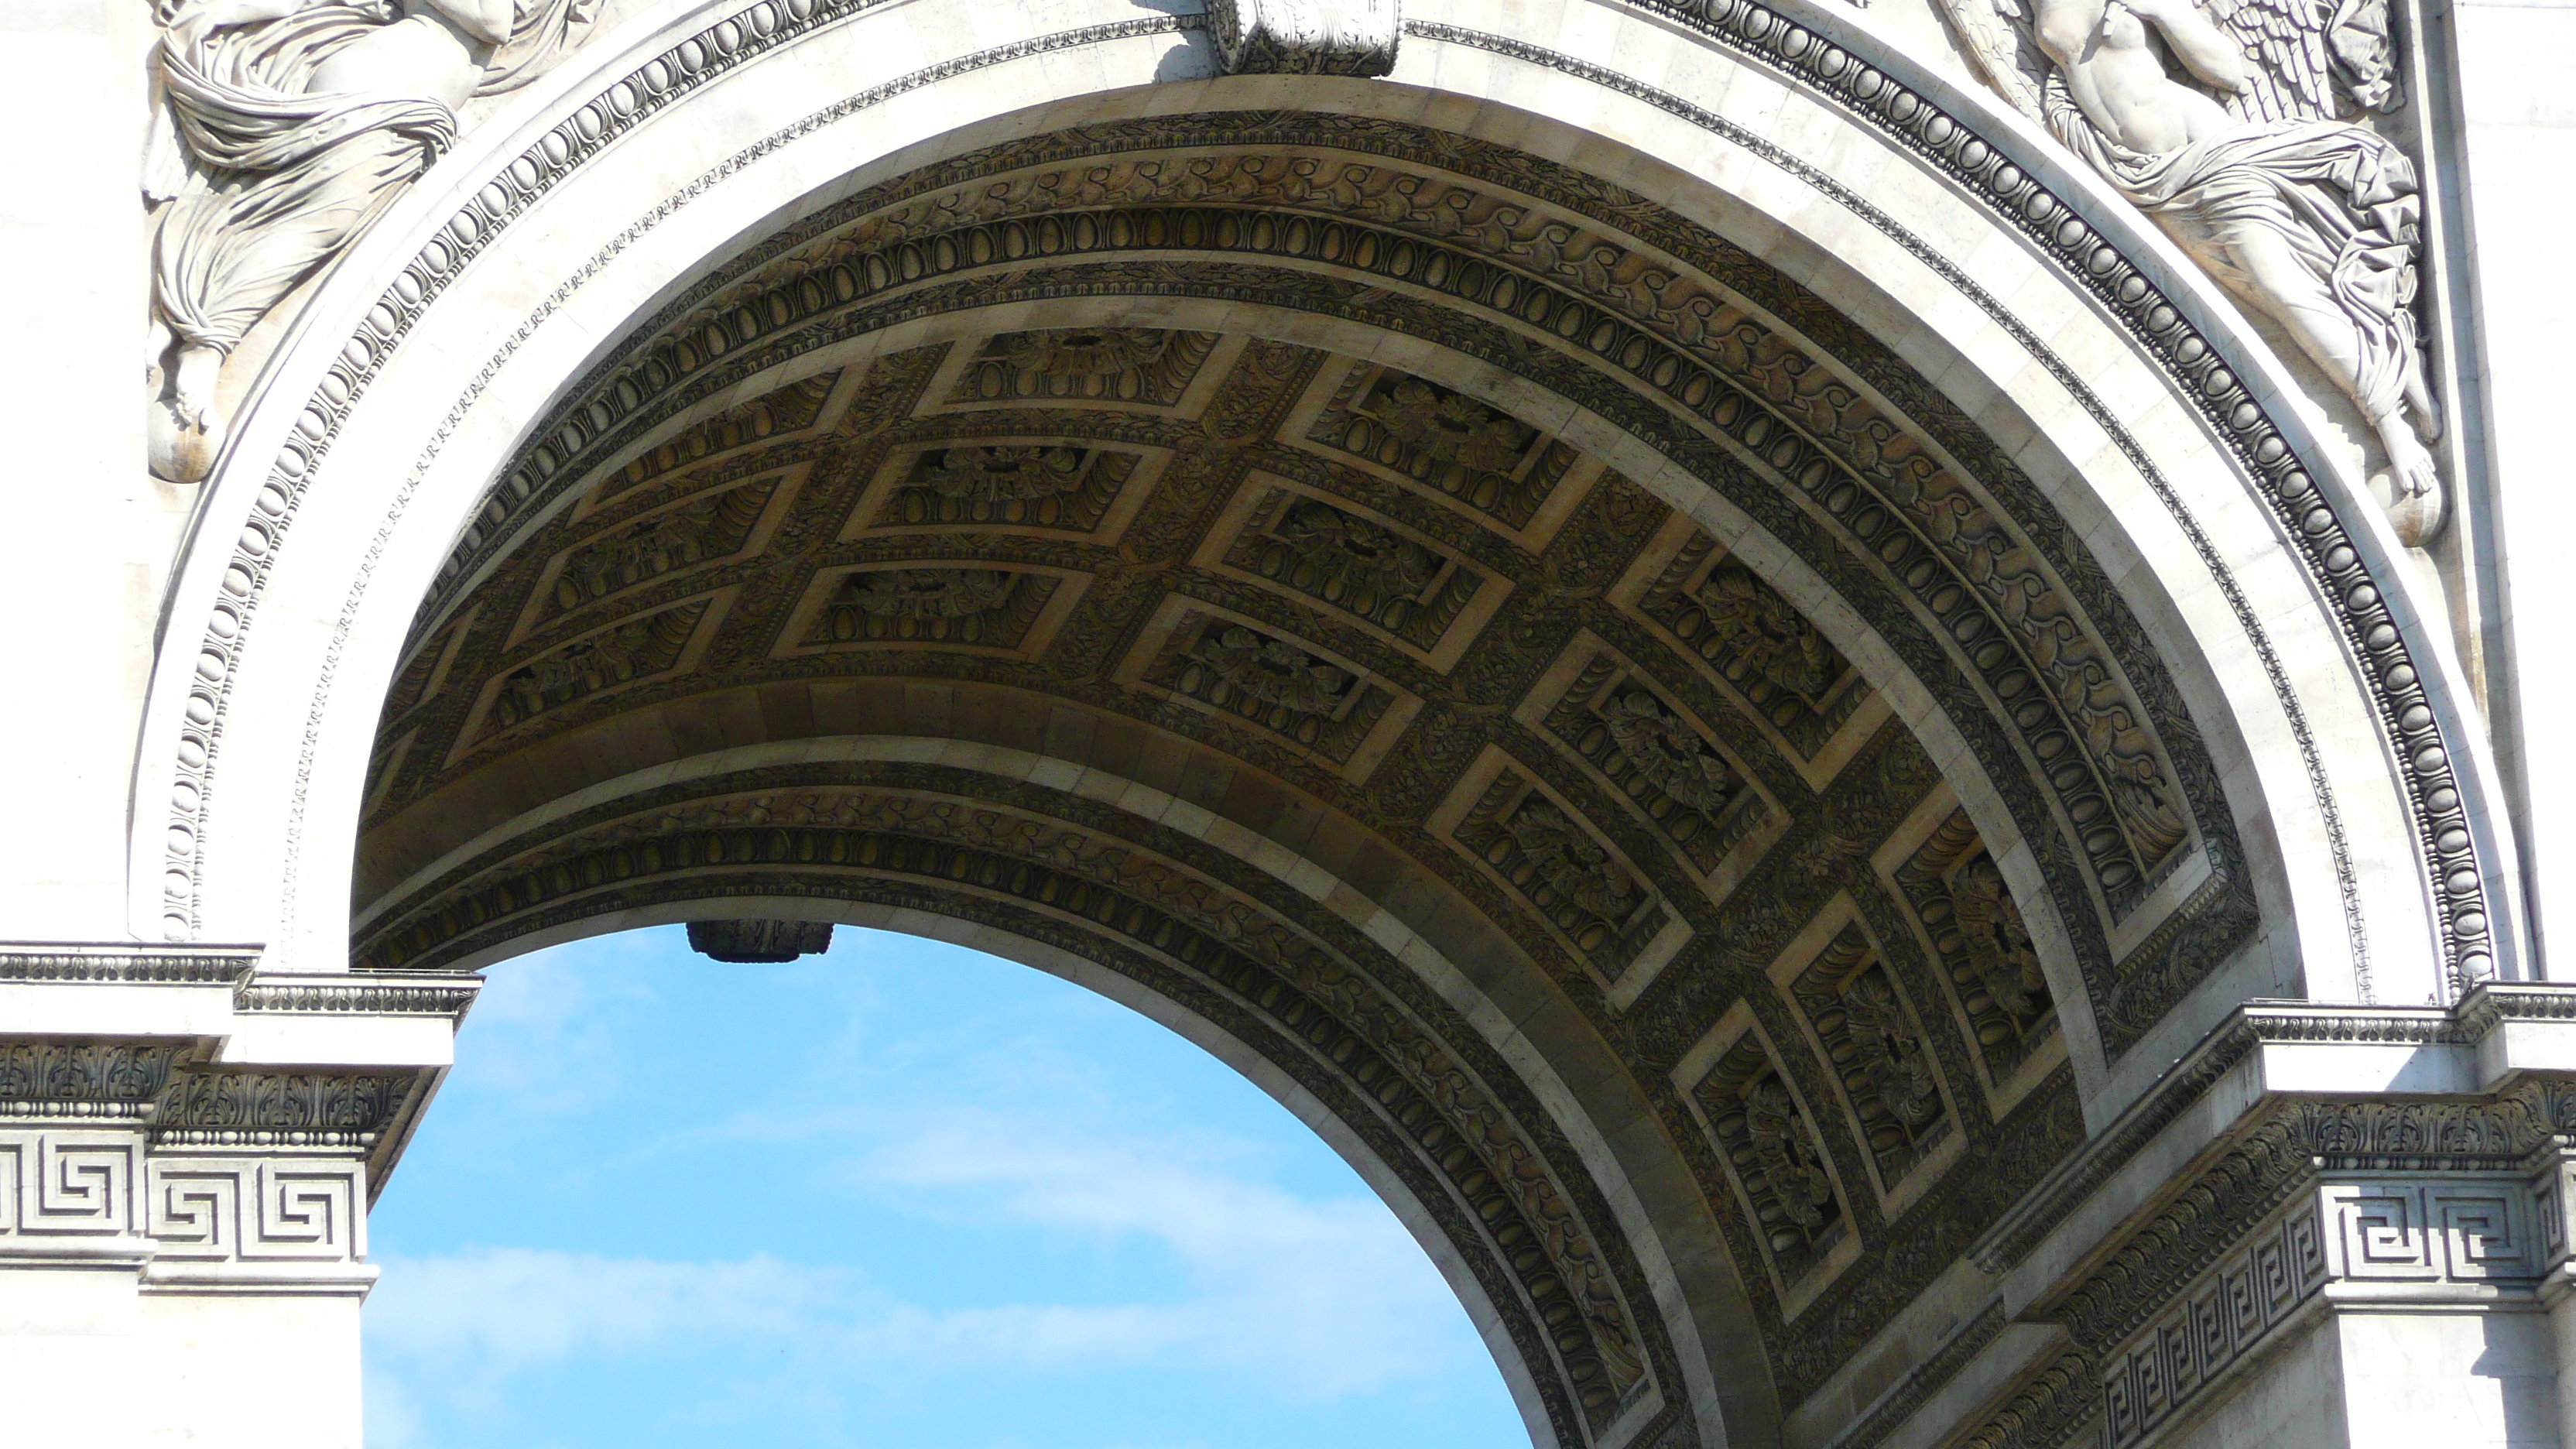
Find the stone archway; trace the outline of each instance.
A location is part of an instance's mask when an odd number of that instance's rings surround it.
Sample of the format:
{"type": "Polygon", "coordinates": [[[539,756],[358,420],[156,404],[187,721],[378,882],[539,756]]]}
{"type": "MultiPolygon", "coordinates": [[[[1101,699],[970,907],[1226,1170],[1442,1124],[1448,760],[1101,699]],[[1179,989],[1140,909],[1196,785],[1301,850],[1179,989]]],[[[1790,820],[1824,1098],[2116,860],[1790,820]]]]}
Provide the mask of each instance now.
{"type": "MultiPolygon", "coordinates": [[[[2093,1195],[2211,1078],[2163,1074],[2249,996],[2448,1000],[2512,961],[2510,869],[2481,746],[2366,499],[2281,407],[2280,369],[2160,240],[1983,108],[1806,8],[1583,9],[1554,37],[1472,4],[1414,16],[1390,80],[1208,76],[1201,24],[1093,3],[1042,37],[986,38],[956,6],[762,4],[672,8],[564,74],[388,215],[313,300],[241,418],[180,580],[138,767],[134,914],[175,939],[261,939],[266,966],[412,990],[551,940],[653,920],[851,920],[955,935],[1066,971],[1163,1016],[1276,1090],[1303,1093],[1478,1309],[1537,1441],[1577,1446],[1817,1442],[1860,1422],[1902,1364],[2001,1343],[1988,1295],[2049,1302],[2093,1195]],[[1610,60],[1665,47],[1659,84],[1610,60]]],[[[2089,1378],[2138,1325],[2125,1319],[2007,1372],[2057,1385],[2089,1378]]],[[[380,1178],[400,1140],[359,1143],[380,1178]]]]}

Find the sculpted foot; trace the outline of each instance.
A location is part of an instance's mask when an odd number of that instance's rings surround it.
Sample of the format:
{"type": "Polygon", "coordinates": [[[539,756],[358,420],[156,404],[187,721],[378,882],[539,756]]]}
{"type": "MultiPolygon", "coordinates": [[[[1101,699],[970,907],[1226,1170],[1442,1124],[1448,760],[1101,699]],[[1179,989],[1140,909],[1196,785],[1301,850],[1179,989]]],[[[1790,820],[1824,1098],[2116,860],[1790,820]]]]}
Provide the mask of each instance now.
{"type": "Polygon", "coordinates": [[[190,483],[201,481],[210,470],[224,437],[224,424],[214,402],[215,385],[223,360],[223,352],[208,346],[182,344],[171,367],[168,390],[151,408],[148,440],[152,473],[171,482],[190,483]]]}
{"type": "Polygon", "coordinates": [[[2394,412],[2379,419],[2379,431],[2390,458],[2389,516],[2401,542],[2411,548],[2425,547],[2438,532],[2444,520],[2445,494],[2432,457],[2403,416],[2394,412]]]}

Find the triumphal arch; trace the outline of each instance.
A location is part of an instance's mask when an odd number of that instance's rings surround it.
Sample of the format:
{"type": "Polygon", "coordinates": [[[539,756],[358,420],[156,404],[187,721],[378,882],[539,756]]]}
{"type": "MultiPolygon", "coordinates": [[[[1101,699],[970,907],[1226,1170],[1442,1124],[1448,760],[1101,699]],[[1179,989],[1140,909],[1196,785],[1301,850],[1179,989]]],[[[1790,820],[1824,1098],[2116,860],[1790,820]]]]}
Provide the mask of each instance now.
{"type": "Polygon", "coordinates": [[[1071,978],[1170,1024],[1287,1102],[1380,1190],[1456,1287],[1544,1449],[2575,1444],[2576,991],[2546,928],[2576,894],[2576,782],[2564,750],[2563,255],[2576,11],[2411,0],[607,0],[94,0],[12,10],[9,402],[21,536],[0,819],[0,1370],[13,1443],[354,1446],[367,1210],[432,1101],[483,970],[550,942],[680,921],[719,960],[790,956],[844,922],[954,939],[1071,978]]]}

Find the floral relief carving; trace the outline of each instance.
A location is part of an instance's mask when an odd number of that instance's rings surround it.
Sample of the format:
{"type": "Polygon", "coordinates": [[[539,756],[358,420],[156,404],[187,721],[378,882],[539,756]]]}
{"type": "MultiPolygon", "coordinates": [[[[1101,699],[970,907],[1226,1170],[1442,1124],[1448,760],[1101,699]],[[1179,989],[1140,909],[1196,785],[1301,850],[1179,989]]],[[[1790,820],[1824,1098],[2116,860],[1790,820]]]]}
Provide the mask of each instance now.
{"type": "Polygon", "coordinates": [[[1946,818],[1894,875],[1894,883],[1928,936],[1940,970],[1964,1015],[1990,1080],[2002,1084],[2057,1031],[2053,1002],[2036,944],[1996,863],[1962,810],[1946,818]]]}
{"type": "Polygon", "coordinates": [[[491,729],[506,729],[571,702],[673,668],[710,605],[701,599],[617,624],[565,644],[504,675],[491,710],[491,729]]]}
{"type": "Polygon", "coordinates": [[[1177,405],[1218,342],[1216,334],[1131,327],[1093,327],[1014,333],[991,340],[959,379],[949,401],[987,403],[1024,399],[1077,400],[1134,403],[1163,407],[1177,405]]]}
{"type": "Polygon", "coordinates": [[[2049,1005],[2048,989],[2035,944],[1992,857],[1980,854],[1961,867],[1953,882],[1953,896],[1972,971],[1994,1002],[2017,1021],[2035,1017],[2049,1005]]]}
{"type": "Polygon", "coordinates": [[[1481,571],[1377,521],[1284,487],[1264,494],[1223,559],[1228,567],[1359,619],[1423,651],[1437,647],[1487,579],[1481,571]]]}
{"type": "Polygon", "coordinates": [[[1953,1134],[1934,1054],[1879,954],[1857,923],[1846,924],[1796,977],[1790,989],[1851,1109],[1862,1144],[1871,1156],[1883,1192],[1892,1193],[1928,1152],[1953,1134]]]}
{"type": "Polygon", "coordinates": [[[1748,1030],[1688,1090],[1742,1194],[1742,1203],[1762,1252],[1777,1273],[1778,1287],[1790,1291],[1848,1239],[1848,1222],[1821,1138],[1758,1037],[1748,1030]]]}
{"type": "Polygon", "coordinates": [[[1866,686],[1818,629],[1770,585],[1741,564],[1717,552],[1714,540],[1694,530],[1639,598],[1639,609],[1736,691],[1746,708],[1773,727],[1803,757],[1815,759],[1867,696],[1866,686]]]}
{"type": "Polygon", "coordinates": [[[1774,1078],[1747,1087],[1741,1101],[1753,1172],[1764,1191],[1791,1223],[1810,1235],[1825,1227],[1835,1203],[1832,1179],[1814,1135],[1785,1087],[1774,1078]]]}
{"type": "Polygon", "coordinates": [[[1702,877],[1710,877],[1773,816],[1767,804],[1700,728],[1663,699],[1643,676],[1606,649],[1594,648],[1563,693],[1537,722],[1549,737],[1593,768],[1642,813],[1655,831],[1702,877]]]}
{"type": "Polygon", "coordinates": [[[1211,643],[1203,640],[1195,657],[1215,679],[1206,688],[1207,696],[1220,705],[1231,703],[1233,695],[1258,705],[1273,706],[1285,715],[1322,716],[1336,712],[1353,677],[1281,641],[1262,637],[1241,626],[1230,626],[1211,643]]]}
{"type": "MultiPolygon", "coordinates": [[[[709,458],[776,437],[800,432],[815,425],[841,374],[837,369],[793,382],[699,424],[639,456],[597,484],[596,499],[614,498],[709,458]]],[[[541,443],[505,486],[532,490],[554,474],[580,444],[569,436],[557,443],[541,443]]]]}
{"type": "Polygon", "coordinates": [[[1883,973],[1873,973],[1854,980],[1842,993],[1841,1003],[1849,1025],[1849,1034],[1862,1059],[1864,1079],[1874,1093],[1908,1129],[1920,1129],[1941,1112],[1937,1078],[1929,1052],[1912,1026],[1883,973]]]}
{"type": "Polygon", "coordinates": [[[1727,673],[1749,675],[1770,689],[1792,695],[1821,714],[1827,690],[1844,670],[1841,661],[1820,632],[1768,585],[1743,567],[1727,563],[1714,571],[1695,593],[1710,640],[1727,660],[1727,673]]]}
{"type": "Polygon", "coordinates": [[[1162,358],[1170,348],[1171,334],[1153,329],[1111,327],[1014,334],[996,344],[995,354],[1010,365],[1048,377],[1100,377],[1135,371],[1162,358]]]}
{"type": "Polygon", "coordinates": [[[930,469],[927,479],[930,490],[943,498],[973,504],[999,504],[1047,499],[1063,495],[1078,486],[1085,453],[1069,447],[998,446],[947,449],[930,469]]]}
{"type": "Polygon", "coordinates": [[[1479,470],[1501,470],[1517,462],[1533,431],[1464,395],[1443,392],[1420,380],[1408,378],[1396,384],[1378,405],[1377,415],[1388,433],[1434,458],[1479,470]]]}
{"type": "Polygon", "coordinates": [[[779,484],[776,478],[705,495],[678,506],[648,514],[572,550],[556,582],[555,601],[560,610],[570,611],[624,589],[741,548],[779,484]]]}
{"type": "Polygon", "coordinates": [[[1723,811],[1738,783],[1728,764],[1708,751],[1698,734],[1642,689],[1621,696],[1605,713],[1609,737],[1614,746],[1644,780],[1686,808],[1708,816],[1723,811]]]}
{"type": "Polygon", "coordinates": [[[1023,627],[1055,583],[1053,579],[1004,571],[947,567],[874,569],[849,573],[827,599],[805,641],[808,645],[899,640],[1008,645],[1017,641],[1008,625],[1023,627]],[[1025,593],[1024,608],[1007,608],[1025,593]]]}
{"type": "Polygon", "coordinates": [[[1438,561],[1423,549],[1374,524],[1324,504],[1308,503],[1291,506],[1275,525],[1274,535],[1294,564],[1293,582],[1366,617],[1413,602],[1438,570],[1438,561]]]}
{"type": "Polygon", "coordinates": [[[1150,656],[1137,674],[1140,682],[1245,721],[1355,774],[1364,774],[1384,751],[1389,729],[1400,729],[1417,706],[1380,681],[1321,657],[1303,644],[1185,604],[1168,637],[1142,646],[1150,656]]]}
{"type": "Polygon", "coordinates": [[[1502,828],[1515,850],[1506,853],[1498,840],[1487,856],[1505,855],[1494,863],[1512,867],[1511,878],[1545,909],[1558,900],[1604,926],[1615,928],[1625,920],[1640,896],[1634,881],[1554,805],[1532,795],[1502,821],[1502,828]]]}
{"type": "Polygon", "coordinates": [[[1560,931],[1577,950],[1615,968],[1630,960],[1667,917],[1663,906],[1600,844],[1589,827],[1577,822],[1515,770],[1501,770],[1455,828],[1455,838],[1498,875],[1507,886],[1560,931]]]}
{"type": "Polygon", "coordinates": [[[1475,400],[1411,376],[1355,363],[1309,430],[1307,440],[1349,453],[1414,480],[1516,529],[1526,527],[1568,475],[1579,454],[1559,441],[1538,446],[1539,433],[1475,400]]]}

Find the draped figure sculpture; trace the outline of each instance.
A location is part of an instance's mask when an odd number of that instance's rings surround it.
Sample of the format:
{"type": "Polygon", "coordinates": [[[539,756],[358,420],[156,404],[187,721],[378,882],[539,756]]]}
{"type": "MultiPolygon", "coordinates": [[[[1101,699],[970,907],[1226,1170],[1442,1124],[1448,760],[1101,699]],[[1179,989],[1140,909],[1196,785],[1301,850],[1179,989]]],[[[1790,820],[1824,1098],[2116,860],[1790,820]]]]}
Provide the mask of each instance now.
{"type": "Polygon", "coordinates": [[[2384,0],[2213,0],[2206,13],[2192,0],[2040,0],[2026,17],[2012,0],[1943,0],[1943,6],[1987,79],[2154,219],[2235,296],[2279,323],[2367,419],[2386,458],[2390,517],[2403,543],[2420,547],[2440,528],[2444,493],[2426,439],[2440,436],[2413,315],[2421,201],[2414,166],[2392,142],[2355,119],[2400,103],[2384,0]]]}
{"type": "Polygon", "coordinates": [[[154,310],[167,379],[149,428],[153,470],[171,481],[196,482],[210,469],[223,438],[214,387],[225,358],[263,314],[351,240],[453,143],[466,101],[526,83],[572,44],[572,27],[586,23],[590,0],[161,0],[162,35],[153,59],[159,101],[144,187],[148,201],[165,202],[153,230],[154,310]]]}

